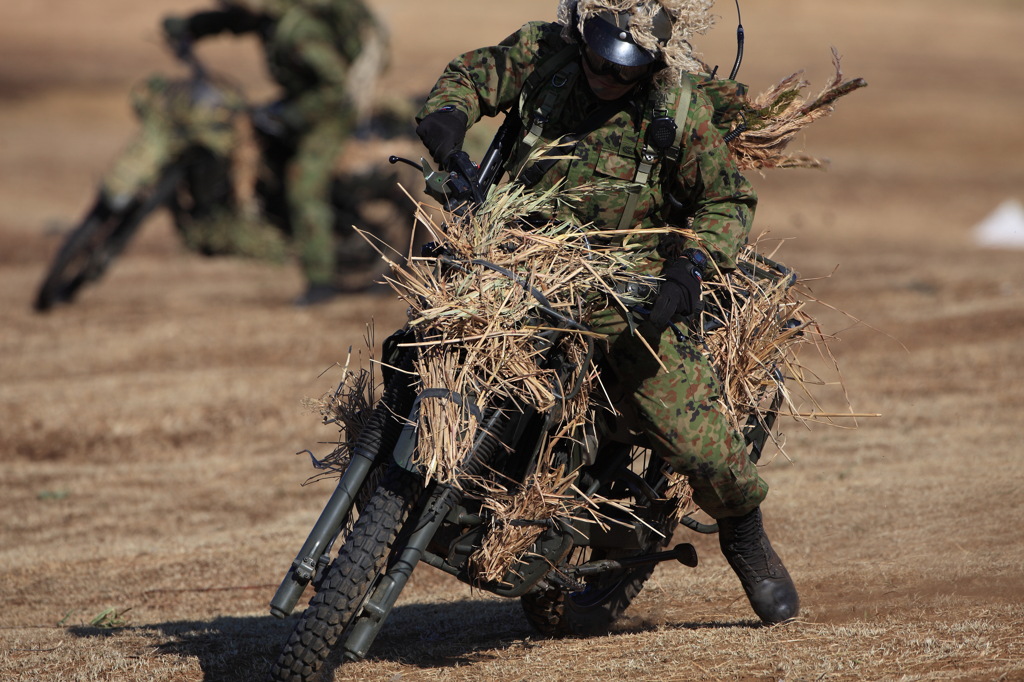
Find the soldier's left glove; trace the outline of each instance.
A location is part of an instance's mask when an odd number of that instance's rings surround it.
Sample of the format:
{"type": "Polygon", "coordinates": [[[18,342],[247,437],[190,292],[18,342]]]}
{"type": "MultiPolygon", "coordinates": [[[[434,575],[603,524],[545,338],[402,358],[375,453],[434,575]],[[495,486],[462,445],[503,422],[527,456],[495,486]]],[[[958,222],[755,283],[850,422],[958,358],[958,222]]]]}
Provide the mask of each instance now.
{"type": "Polygon", "coordinates": [[[701,283],[707,258],[702,252],[689,250],[683,257],[666,263],[662,272],[663,281],[653,305],[649,318],[650,323],[659,331],[667,328],[672,318],[676,316],[688,316],[701,310],[701,283]]]}

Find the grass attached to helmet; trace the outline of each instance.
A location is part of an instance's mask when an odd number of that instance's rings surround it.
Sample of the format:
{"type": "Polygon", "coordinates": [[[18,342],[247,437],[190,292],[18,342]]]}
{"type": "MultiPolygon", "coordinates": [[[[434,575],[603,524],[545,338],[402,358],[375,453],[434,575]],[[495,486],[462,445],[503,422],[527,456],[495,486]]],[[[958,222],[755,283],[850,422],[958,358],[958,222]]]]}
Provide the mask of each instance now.
{"type": "Polygon", "coordinates": [[[710,11],[714,0],[561,0],[556,18],[565,28],[563,35],[570,42],[578,42],[583,34],[585,23],[594,18],[605,21],[614,17],[613,24],[629,33],[629,41],[650,53],[669,68],[659,71],[658,82],[669,88],[679,83],[680,72],[699,72],[702,66],[694,54],[692,39],[707,32],[713,24],[714,18],[710,11]]]}

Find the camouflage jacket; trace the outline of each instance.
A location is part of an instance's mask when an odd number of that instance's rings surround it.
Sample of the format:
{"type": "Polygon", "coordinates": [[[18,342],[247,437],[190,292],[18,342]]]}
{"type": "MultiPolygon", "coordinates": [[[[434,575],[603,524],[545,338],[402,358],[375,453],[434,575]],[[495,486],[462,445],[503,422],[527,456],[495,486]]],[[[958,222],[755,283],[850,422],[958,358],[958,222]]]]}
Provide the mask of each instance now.
{"type": "MultiPolygon", "coordinates": [[[[346,82],[350,64],[359,52],[358,40],[361,32],[355,26],[345,38],[339,37],[336,26],[322,14],[300,3],[292,3],[279,15],[268,17],[255,15],[236,7],[193,14],[188,21],[189,33],[195,38],[229,31],[235,34],[256,33],[262,42],[269,72],[284,91],[282,115],[289,124],[298,127],[336,114],[339,108],[346,106],[346,82]]],[[[344,0],[359,9],[365,9],[361,0],[344,0]]],[[[371,16],[367,10],[357,15],[371,16]]]]}
{"type": "MultiPolygon", "coordinates": [[[[754,190],[737,168],[720,134],[712,124],[713,108],[705,93],[692,86],[686,122],[680,135],[678,156],[657,158],[642,187],[637,182],[647,128],[663,104],[680,102],[679,92],[659,92],[649,83],[635,88],[601,124],[567,150],[576,158],[557,161],[533,187],[545,190],[564,178],[572,186],[596,180],[603,190],[589,193],[583,203],[571,207],[578,218],[605,230],[621,224],[630,192],[637,193],[633,214],[625,219],[627,225],[643,227],[666,225],[691,226],[700,241],[664,238],[649,246],[649,259],[676,258],[682,249],[700,245],[726,270],[735,267],[734,257],[749,233],[757,200],[754,190]],[[673,209],[665,195],[669,194],[683,207],[673,209]]],[[[470,123],[511,109],[520,111],[526,130],[531,128],[531,114],[554,86],[565,89],[542,125],[541,144],[578,132],[592,112],[606,105],[589,90],[577,50],[566,69],[538,84],[531,93],[524,90],[532,73],[545,62],[568,50],[559,24],[530,22],[496,46],[475,50],[453,59],[435,85],[417,118],[451,105],[467,114],[470,123]]],[[[521,168],[530,149],[522,141],[513,149],[509,169],[521,168]]]]}

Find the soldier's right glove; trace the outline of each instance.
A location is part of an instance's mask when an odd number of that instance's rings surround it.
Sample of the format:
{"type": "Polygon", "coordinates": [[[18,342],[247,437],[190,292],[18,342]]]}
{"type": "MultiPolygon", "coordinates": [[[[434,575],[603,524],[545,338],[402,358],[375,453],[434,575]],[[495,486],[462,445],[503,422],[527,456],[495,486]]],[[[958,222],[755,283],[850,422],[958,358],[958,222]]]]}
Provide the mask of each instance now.
{"type": "Polygon", "coordinates": [[[439,166],[443,166],[450,154],[455,151],[460,150],[464,141],[468,126],[468,115],[452,106],[446,106],[424,117],[416,128],[416,132],[434,160],[439,166]]]}
{"type": "Polygon", "coordinates": [[[663,280],[648,319],[650,323],[659,331],[667,328],[673,316],[689,316],[701,309],[701,284],[703,276],[703,265],[695,260],[700,258],[706,263],[707,257],[701,252],[692,253],[665,264],[662,273],[663,280]]]}

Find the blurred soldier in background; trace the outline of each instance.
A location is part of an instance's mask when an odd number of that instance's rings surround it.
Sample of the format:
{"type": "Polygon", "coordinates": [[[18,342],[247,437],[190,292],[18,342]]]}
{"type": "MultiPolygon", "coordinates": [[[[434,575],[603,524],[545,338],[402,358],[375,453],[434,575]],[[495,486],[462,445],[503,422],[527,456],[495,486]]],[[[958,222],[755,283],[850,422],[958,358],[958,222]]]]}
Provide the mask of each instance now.
{"type": "Polygon", "coordinates": [[[190,79],[169,79],[160,75],[153,75],[135,86],[131,93],[132,106],[142,126],[139,132],[103,179],[102,188],[104,198],[114,208],[120,208],[137,196],[142,189],[155,183],[162,168],[182,153],[186,145],[201,146],[209,157],[201,172],[210,177],[202,185],[207,192],[196,198],[199,213],[208,215],[220,207],[232,209],[235,198],[231,178],[232,154],[240,142],[236,118],[245,108],[245,100],[238,91],[224,84],[202,83],[197,89],[190,79]]]}
{"type": "Polygon", "coordinates": [[[382,27],[361,0],[222,0],[222,8],[164,20],[163,27],[169,43],[180,48],[194,40],[228,31],[234,34],[255,33],[261,40],[270,74],[283,91],[279,100],[254,112],[252,118],[257,133],[276,140],[271,154],[264,146],[260,182],[283,183],[284,206],[278,207],[294,240],[307,285],[305,292],[295,300],[296,306],[324,302],[339,292],[334,283],[335,263],[330,186],[335,163],[347,137],[351,134],[359,113],[359,91],[368,89],[361,81],[364,75],[379,73],[385,52],[382,27]]]}

